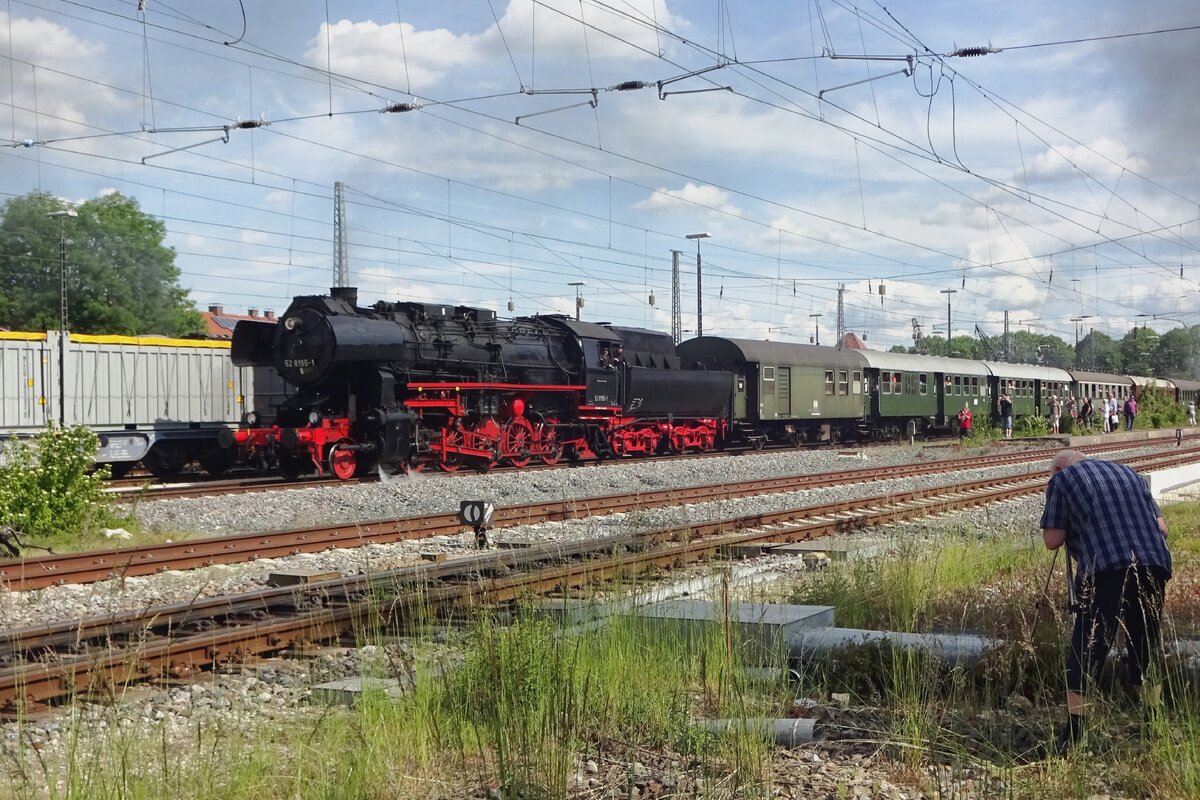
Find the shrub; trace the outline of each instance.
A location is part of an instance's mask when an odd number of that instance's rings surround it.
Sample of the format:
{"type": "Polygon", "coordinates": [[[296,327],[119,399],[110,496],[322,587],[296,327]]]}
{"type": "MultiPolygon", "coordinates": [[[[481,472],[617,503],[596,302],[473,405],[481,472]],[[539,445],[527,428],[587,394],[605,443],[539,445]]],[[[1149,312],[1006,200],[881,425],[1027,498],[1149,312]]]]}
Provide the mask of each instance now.
{"type": "Polygon", "coordinates": [[[1049,431],[1049,426],[1048,419],[1037,415],[1031,415],[1018,417],[1015,421],[1015,435],[1025,437],[1043,437],[1048,435],[1049,431]]]}
{"type": "Polygon", "coordinates": [[[91,472],[98,443],[97,435],[82,426],[62,429],[52,423],[30,440],[12,439],[4,448],[3,465],[0,469],[0,522],[38,539],[53,539],[67,536],[76,537],[108,519],[102,485],[107,476],[105,470],[91,472]]]}
{"type": "Polygon", "coordinates": [[[1135,427],[1141,428],[1148,427],[1157,428],[1186,427],[1186,409],[1176,402],[1172,394],[1148,385],[1142,387],[1138,394],[1138,413],[1135,419],[1135,427]]]}

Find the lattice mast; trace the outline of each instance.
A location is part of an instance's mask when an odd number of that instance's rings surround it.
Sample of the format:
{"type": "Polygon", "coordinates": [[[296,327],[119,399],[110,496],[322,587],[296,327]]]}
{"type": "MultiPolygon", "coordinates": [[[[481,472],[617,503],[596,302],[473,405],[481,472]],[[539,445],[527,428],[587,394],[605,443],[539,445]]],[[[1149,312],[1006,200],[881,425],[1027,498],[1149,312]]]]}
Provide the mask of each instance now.
{"type": "Polygon", "coordinates": [[[682,250],[672,250],[672,284],[671,307],[671,332],[674,343],[679,344],[682,338],[682,332],[680,286],[680,258],[682,250]]]}
{"type": "Polygon", "coordinates": [[[344,195],[345,185],[341,180],[334,183],[334,264],[333,285],[337,287],[345,287],[349,285],[349,276],[348,257],[345,218],[345,199],[344,195]]]}

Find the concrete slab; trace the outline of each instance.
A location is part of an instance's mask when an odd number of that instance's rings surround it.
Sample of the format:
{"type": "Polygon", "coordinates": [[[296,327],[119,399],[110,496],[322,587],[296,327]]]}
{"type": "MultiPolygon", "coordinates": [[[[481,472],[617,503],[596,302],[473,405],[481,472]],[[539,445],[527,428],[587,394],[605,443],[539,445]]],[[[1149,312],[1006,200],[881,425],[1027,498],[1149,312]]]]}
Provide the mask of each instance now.
{"type": "Polygon", "coordinates": [[[728,608],[728,618],[724,604],[690,599],[676,599],[639,609],[636,613],[639,618],[661,629],[661,634],[687,640],[695,640],[713,633],[728,620],[733,639],[748,664],[778,664],[786,661],[790,640],[802,631],[833,626],[834,622],[834,607],[751,603],[731,603],[728,608]]]}
{"type": "Polygon", "coordinates": [[[1200,482],[1200,464],[1190,464],[1183,466],[1149,472],[1144,475],[1153,497],[1157,499],[1162,498],[1165,494],[1200,482]]]}
{"type": "Polygon", "coordinates": [[[821,553],[832,560],[846,560],[877,557],[888,549],[890,543],[886,540],[851,537],[823,537],[815,539],[782,545],[773,550],[771,554],[807,557],[815,553],[821,553]]]}
{"type": "Polygon", "coordinates": [[[411,680],[403,684],[399,681],[392,678],[354,677],[328,682],[314,686],[311,691],[312,700],[330,705],[340,705],[353,706],[366,692],[383,692],[388,698],[398,698],[411,689],[413,684],[411,680]]]}
{"type": "Polygon", "coordinates": [[[294,586],[341,578],[341,572],[315,569],[293,569],[270,573],[267,582],[268,586],[279,587],[294,586]]]}
{"type": "Polygon", "coordinates": [[[772,542],[744,542],[724,545],[718,548],[718,553],[723,556],[735,559],[741,559],[756,558],[774,551],[780,545],[772,542]]]}

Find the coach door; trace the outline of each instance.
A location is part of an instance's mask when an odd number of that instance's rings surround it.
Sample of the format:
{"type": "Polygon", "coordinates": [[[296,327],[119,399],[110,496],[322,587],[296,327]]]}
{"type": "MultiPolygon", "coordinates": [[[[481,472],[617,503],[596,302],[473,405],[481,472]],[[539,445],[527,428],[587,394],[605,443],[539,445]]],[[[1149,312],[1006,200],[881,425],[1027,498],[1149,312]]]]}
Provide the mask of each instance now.
{"type": "Polygon", "coordinates": [[[791,374],[790,367],[778,367],[776,379],[777,417],[782,418],[788,418],[792,417],[791,382],[791,374]]]}
{"type": "Polygon", "coordinates": [[[936,388],[936,413],[938,417],[948,424],[950,420],[947,414],[947,405],[948,403],[947,394],[952,378],[941,373],[934,373],[934,381],[936,388]]]}

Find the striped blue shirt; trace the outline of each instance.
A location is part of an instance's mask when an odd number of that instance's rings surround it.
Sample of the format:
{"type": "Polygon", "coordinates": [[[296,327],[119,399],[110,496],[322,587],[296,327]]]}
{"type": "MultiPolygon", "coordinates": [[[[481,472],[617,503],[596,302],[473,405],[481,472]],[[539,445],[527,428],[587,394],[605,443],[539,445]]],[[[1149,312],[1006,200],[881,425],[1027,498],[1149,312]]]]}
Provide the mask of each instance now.
{"type": "Polygon", "coordinates": [[[1061,529],[1066,532],[1066,546],[1079,565],[1080,576],[1102,571],[1123,569],[1133,564],[1160,567],[1170,574],[1172,564],[1166,541],[1156,523],[1160,511],[1143,479],[1132,468],[1115,462],[1089,459],[1074,464],[1052,476],[1048,485],[1041,527],[1061,529]]]}

